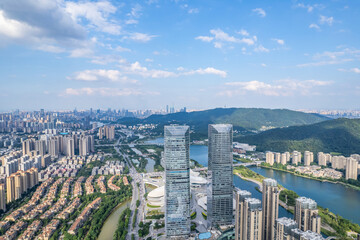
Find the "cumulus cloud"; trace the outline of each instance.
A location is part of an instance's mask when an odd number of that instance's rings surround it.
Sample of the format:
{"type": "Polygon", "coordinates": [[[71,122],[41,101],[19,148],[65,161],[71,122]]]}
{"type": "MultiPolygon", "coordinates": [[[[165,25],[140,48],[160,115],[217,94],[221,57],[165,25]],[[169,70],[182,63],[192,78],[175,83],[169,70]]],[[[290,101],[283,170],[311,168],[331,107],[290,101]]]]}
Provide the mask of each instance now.
{"type": "Polygon", "coordinates": [[[187,72],[184,73],[184,75],[191,75],[198,74],[202,75],[207,74],[217,75],[224,78],[227,76],[227,73],[224,71],[213,68],[211,67],[210,67],[203,69],[201,68],[187,72]]]}
{"type": "Polygon", "coordinates": [[[119,24],[113,23],[113,21],[109,21],[108,18],[110,14],[114,14],[117,10],[117,8],[107,1],[101,1],[97,2],[66,2],[66,11],[70,14],[74,21],[79,22],[82,18],[86,19],[89,23],[89,27],[95,27],[99,31],[111,34],[118,35],[120,34],[121,28],[119,24]]]}
{"type": "Polygon", "coordinates": [[[338,69],[339,71],[346,72],[351,72],[355,73],[360,74],[360,68],[353,68],[349,69],[338,69]]]}
{"type": "Polygon", "coordinates": [[[194,39],[199,40],[206,42],[211,42],[214,38],[213,37],[205,36],[199,36],[194,39]]]}
{"type": "Polygon", "coordinates": [[[125,36],[124,39],[128,39],[138,42],[142,42],[144,43],[149,41],[156,37],[155,35],[149,35],[149,34],[134,32],[136,33],[132,33],[128,36],[125,36]]]}
{"type": "MultiPolygon", "coordinates": [[[[194,39],[199,40],[205,42],[213,42],[215,48],[221,48],[226,44],[237,43],[241,43],[249,45],[254,45],[257,40],[257,36],[239,38],[232,36],[220,29],[211,29],[210,32],[211,36],[199,36],[194,39]]],[[[250,35],[244,30],[238,33],[244,36],[250,35]]]]}
{"type": "Polygon", "coordinates": [[[38,46],[41,45],[54,46],[54,44],[59,44],[63,46],[73,45],[86,39],[86,30],[71,17],[65,8],[61,7],[59,1],[45,0],[36,0],[32,1],[20,0],[15,1],[9,0],[3,0],[1,4],[0,17],[0,37],[6,42],[11,42],[16,41],[20,43],[24,43],[38,46]]]}
{"type": "Polygon", "coordinates": [[[316,87],[320,87],[329,85],[332,83],[328,81],[309,80],[301,81],[290,79],[286,79],[284,80],[280,80],[273,83],[268,83],[260,81],[235,82],[225,83],[225,86],[231,88],[220,92],[219,95],[226,95],[231,97],[238,94],[255,93],[262,95],[269,96],[288,96],[301,94],[302,95],[307,95],[311,94],[311,90],[316,87]]]}
{"type": "Polygon", "coordinates": [[[252,10],[254,12],[260,16],[261,17],[265,17],[266,15],[265,9],[264,11],[262,8],[256,8],[252,10]]]}
{"type": "Polygon", "coordinates": [[[72,88],[68,88],[60,95],[63,96],[97,96],[112,97],[116,97],[129,96],[133,95],[135,96],[142,95],[155,94],[153,93],[145,93],[139,90],[126,88],[122,89],[116,88],[109,88],[103,87],[97,88],[85,87],[83,88],[76,89],[72,88]]]}
{"type": "Polygon", "coordinates": [[[313,61],[308,63],[298,64],[297,67],[305,67],[318,66],[335,65],[353,61],[356,60],[360,60],[360,50],[356,49],[346,48],[340,48],[340,50],[334,51],[326,51],[321,53],[317,53],[312,56],[313,61]]]}
{"type": "Polygon", "coordinates": [[[271,39],[276,42],[280,45],[284,45],[285,43],[285,41],[281,39],[279,39],[273,38],[275,39],[271,39]]]}
{"type": "Polygon", "coordinates": [[[243,36],[249,36],[249,34],[246,30],[242,29],[241,30],[237,32],[239,34],[243,36]]]}
{"type": "Polygon", "coordinates": [[[138,62],[134,62],[134,63],[127,65],[121,66],[122,69],[124,74],[133,75],[137,75],[141,76],[145,78],[169,78],[183,76],[193,75],[197,74],[202,75],[208,74],[209,75],[217,75],[221,77],[226,77],[227,73],[225,71],[213,68],[214,67],[201,68],[194,70],[185,71],[184,67],[180,67],[176,70],[179,72],[168,71],[156,69],[147,69],[149,68],[143,66],[138,62]]]}
{"type": "Polygon", "coordinates": [[[321,15],[320,18],[319,23],[322,24],[328,24],[330,26],[333,24],[334,20],[334,18],[332,17],[328,17],[321,15]]]}
{"type": "Polygon", "coordinates": [[[312,28],[315,29],[319,30],[320,28],[318,25],[313,23],[314,24],[310,24],[309,27],[311,30],[312,28]]]}
{"type": "Polygon", "coordinates": [[[71,77],[69,77],[69,79],[81,81],[86,81],[88,82],[101,81],[119,82],[126,83],[134,83],[138,82],[135,80],[131,80],[121,72],[117,70],[116,70],[115,70],[95,69],[97,70],[86,70],[78,72],[77,72],[71,77]]]}
{"type": "Polygon", "coordinates": [[[254,50],[256,52],[269,52],[269,49],[268,49],[261,45],[257,46],[254,50]]]}
{"type": "Polygon", "coordinates": [[[311,4],[298,3],[298,4],[294,6],[297,8],[303,8],[307,10],[307,12],[311,13],[311,11],[312,13],[314,9],[323,9],[324,7],[324,5],[320,4],[315,4],[311,5],[311,4]]]}

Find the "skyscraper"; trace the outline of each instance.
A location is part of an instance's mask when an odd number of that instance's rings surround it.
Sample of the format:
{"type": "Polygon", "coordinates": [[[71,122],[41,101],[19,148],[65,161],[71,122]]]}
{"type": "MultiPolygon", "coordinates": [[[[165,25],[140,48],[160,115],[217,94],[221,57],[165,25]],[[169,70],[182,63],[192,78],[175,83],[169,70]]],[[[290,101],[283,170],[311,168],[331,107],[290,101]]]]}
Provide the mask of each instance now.
{"type": "Polygon", "coordinates": [[[305,231],[309,230],[313,232],[320,233],[321,225],[321,218],[318,214],[317,203],[313,200],[305,197],[301,197],[296,199],[296,203],[294,211],[294,220],[298,223],[299,227],[300,230],[305,231]]]}
{"type": "Polygon", "coordinates": [[[262,197],[263,207],[263,236],[262,236],[264,240],[274,239],[274,233],[275,221],[278,217],[279,192],[277,185],[277,181],[273,179],[268,178],[264,180],[263,181],[262,197]]]}
{"type": "Polygon", "coordinates": [[[186,238],[190,233],[190,194],[189,147],[190,142],[189,135],[189,126],[169,125],[171,126],[165,126],[164,131],[164,138],[165,174],[166,179],[165,188],[165,200],[166,204],[165,217],[165,224],[166,236],[169,238],[186,238]]]}
{"type": "Polygon", "coordinates": [[[238,190],[236,193],[236,208],[235,231],[235,240],[262,240],[262,216],[261,201],[257,199],[251,197],[251,193],[247,191],[238,190]]]}
{"type": "Polygon", "coordinates": [[[207,205],[208,221],[211,226],[220,226],[231,225],[233,221],[233,166],[232,143],[233,138],[232,125],[230,124],[210,124],[208,130],[209,145],[208,148],[208,175],[209,183],[207,193],[207,205]]]}

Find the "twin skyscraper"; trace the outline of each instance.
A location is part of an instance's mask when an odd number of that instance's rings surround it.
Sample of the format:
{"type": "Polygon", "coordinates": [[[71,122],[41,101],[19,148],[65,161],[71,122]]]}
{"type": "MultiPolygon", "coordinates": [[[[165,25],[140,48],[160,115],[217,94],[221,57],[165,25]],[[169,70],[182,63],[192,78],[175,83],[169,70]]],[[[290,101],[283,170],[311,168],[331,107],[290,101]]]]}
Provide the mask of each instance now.
{"type": "MultiPolygon", "coordinates": [[[[190,126],[170,125],[164,127],[164,146],[165,168],[165,200],[166,204],[165,217],[165,225],[167,237],[186,238],[190,233],[190,155],[189,151],[190,147],[190,126]]],[[[208,136],[209,140],[208,151],[208,176],[207,199],[207,214],[209,227],[231,225],[233,220],[233,165],[232,146],[233,134],[232,125],[228,124],[210,124],[208,130],[208,136]]]]}

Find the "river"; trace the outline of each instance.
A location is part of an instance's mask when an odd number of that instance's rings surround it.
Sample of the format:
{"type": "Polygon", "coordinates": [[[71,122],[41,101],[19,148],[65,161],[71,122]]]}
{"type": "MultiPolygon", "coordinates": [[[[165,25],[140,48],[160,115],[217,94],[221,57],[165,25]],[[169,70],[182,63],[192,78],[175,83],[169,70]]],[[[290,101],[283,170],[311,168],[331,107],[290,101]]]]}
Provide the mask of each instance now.
{"type": "Polygon", "coordinates": [[[117,228],[118,221],[120,216],[125,209],[129,207],[131,203],[131,199],[125,202],[118,205],[114,210],[108,217],[104,223],[102,227],[101,231],[98,238],[100,240],[113,240],[113,236],[117,228]]]}
{"type": "Polygon", "coordinates": [[[336,184],[328,182],[323,182],[296,176],[290,173],[259,167],[250,167],[250,169],[266,177],[273,178],[277,180],[279,184],[290,190],[295,191],[298,195],[308,197],[316,201],[321,207],[329,208],[332,212],[350,220],[360,225],[360,191],[358,191],[340,184],[336,184]]]}

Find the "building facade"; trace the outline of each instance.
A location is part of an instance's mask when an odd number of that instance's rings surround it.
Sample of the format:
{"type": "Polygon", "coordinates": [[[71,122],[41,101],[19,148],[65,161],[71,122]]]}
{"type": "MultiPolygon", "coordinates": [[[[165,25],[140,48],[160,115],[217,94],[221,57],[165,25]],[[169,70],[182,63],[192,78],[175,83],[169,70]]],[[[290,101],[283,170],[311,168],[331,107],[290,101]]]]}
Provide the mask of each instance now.
{"type": "Polygon", "coordinates": [[[263,234],[262,239],[265,240],[274,239],[274,235],[275,221],[278,217],[279,194],[280,193],[277,186],[277,181],[273,179],[268,178],[263,180],[262,200],[263,206],[263,223],[262,221],[263,228],[262,226],[263,234]]]}
{"type": "Polygon", "coordinates": [[[164,127],[164,147],[165,169],[165,176],[166,180],[165,185],[165,229],[167,238],[187,238],[190,233],[190,168],[189,149],[190,145],[189,132],[189,126],[170,125],[164,127]]]}
{"type": "Polygon", "coordinates": [[[233,134],[232,125],[228,124],[211,124],[208,128],[208,136],[209,140],[208,153],[208,177],[209,183],[207,191],[207,204],[208,222],[210,227],[231,225],[233,222],[233,155],[232,146],[233,134]]]}

